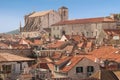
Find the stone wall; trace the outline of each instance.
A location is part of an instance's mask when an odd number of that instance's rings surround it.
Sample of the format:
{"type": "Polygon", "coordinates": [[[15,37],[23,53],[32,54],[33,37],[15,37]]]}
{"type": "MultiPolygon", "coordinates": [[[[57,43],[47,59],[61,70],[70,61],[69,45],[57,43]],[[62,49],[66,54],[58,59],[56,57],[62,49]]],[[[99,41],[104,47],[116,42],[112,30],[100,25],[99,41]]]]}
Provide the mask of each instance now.
{"type": "Polygon", "coordinates": [[[51,29],[51,33],[53,38],[55,36],[61,38],[62,36],[62,31],[64,30],[67,36],[68,35],[81,35],[81,33],[85,33],[83,34],[87,37],[94,37],[98,38],[99,36],[99,35],[103,29],[116,29],[116,23],[111,23],[109,22],[103,23],[99,22],[101,23],[93,23],[79,24],[70,24],[66,25],[68,24],[64,25],[52,26],[51,29]]]}
{"type": "Polygon", "coordinates": [[[40,36],[40,32],[38,31],[32,31],[30,32],[21,32],[21,36],[23,37],[27,37],[25,38],[30,37],[30,38],[33,37],[39,37],[40,36]]]}
{"type": "Polygon", "coordinates": [[[94,72],[98,72],[96,71],[100,70],[100,68],[99,64],[96,63],[86,58],[85,58],[82,60],[68,72],[68,77],[72,78],[74,80],[78,80],[88,78],[88,74],[89,75],[87,71],[87,67],[89,66],[93,66],[94,68],[94,72]],[[83,67],[83,73],[76,73],[76,67],[83,67]]]}
{"type": "Polygon", "coordinates": [[[61,38],[62,34],[62,30],[64,30],[67,36],[68,35],[81,35],[81,33],[85,33],[83,34],[87,37],[93,37],[98,36],[99,33],[101,29],[102,25],[101,23],[88,23],[84,24],[74,24],[64,25],[52,26],[51,29],[51,33],[53,38],[55,36],[61,38]]]}

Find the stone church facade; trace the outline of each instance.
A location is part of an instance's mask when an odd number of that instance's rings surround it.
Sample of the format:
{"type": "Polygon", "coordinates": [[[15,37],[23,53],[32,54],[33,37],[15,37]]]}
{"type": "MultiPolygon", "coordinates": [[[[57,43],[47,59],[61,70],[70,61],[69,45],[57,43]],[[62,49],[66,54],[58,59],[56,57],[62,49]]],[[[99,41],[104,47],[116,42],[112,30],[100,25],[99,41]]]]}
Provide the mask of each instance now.
{"type": "Polygon", "coordinates": [[[23,27],[20,26],[20,30],[22,37],[35,37],[40,36],[42,31],[44,31],[44,29],[49,28],[50,28],[51,25],[56,23],[60,21],[63,21],[68,19],[68,8],[64,7],[62,7],[57,10],[59,11],[51,10],[44,11],[38,12],[34,12],[24,16],[25,20],[24,18],[25,22],[25,26],[23,27]]]}
{"type": "Polygon", "coordinates": [[[61,38],[63,34],[64,35],[83,35],[83,34],[88,38],[94,38],[98,39],[98,43],[99,42],[106,36],[103,34],[102,34],[104,29],[115,29],[117,28],[116,21],[113,19],[109,17],[110,18],[104,17],[100,17],[96,18],[88,18],[84,19],[68,20],[60,22],[57,23],[52,25],[51,30],[52,37],[59,38],[61,38]]]}

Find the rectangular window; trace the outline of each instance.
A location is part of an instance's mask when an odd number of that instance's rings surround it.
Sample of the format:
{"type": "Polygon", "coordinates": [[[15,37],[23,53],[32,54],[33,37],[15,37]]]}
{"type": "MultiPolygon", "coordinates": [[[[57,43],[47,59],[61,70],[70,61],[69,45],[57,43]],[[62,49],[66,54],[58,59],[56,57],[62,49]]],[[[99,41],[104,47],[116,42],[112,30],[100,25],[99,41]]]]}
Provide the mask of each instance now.
{"type": "Polygon", "coordinates": [[[76,67],[76,73],[83,73],[83,67],[76,67]]]}
{"type": "Polygon", "coordinates": [[[11,65],[2,65],[3,71],[5,73],[11,73],[11,65]]]}
{"type": "Polygon", "coordinates": [[[87,72],[94,72],[94,67],[92,66],[88,66],[87,68],[87,72]]]}
{"type": "Polygon", "coordinates": [[[59,27],[57,27],[57,30],[59,30],[59,27]]]}
{"type": "Polygon", "coordinates": [[[89,35],[89,32],[86,32],[87,36],[89,35]]]}
{"type": "Polygon", "coordinates": [[[57,65],[55,65],[55,71],[57,71],[57,65]]]}
{"type": "Polygon", "coordinates": [[[92,35],[90,36],[93,36],[93,32],[91,33],[92,35]]]}

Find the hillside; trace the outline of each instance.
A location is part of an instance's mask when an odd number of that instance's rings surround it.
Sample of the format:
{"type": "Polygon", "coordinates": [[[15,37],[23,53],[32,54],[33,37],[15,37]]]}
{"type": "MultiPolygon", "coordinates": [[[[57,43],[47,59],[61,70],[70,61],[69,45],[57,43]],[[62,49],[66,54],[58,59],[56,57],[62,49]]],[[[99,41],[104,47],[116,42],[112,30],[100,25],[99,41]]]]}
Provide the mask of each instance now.
{"type": "Polygon", "coordinates": [[[18,29],[11,31],[7,32],[7,34],[19,34],[20,33],[19,29],[18,29]]]}

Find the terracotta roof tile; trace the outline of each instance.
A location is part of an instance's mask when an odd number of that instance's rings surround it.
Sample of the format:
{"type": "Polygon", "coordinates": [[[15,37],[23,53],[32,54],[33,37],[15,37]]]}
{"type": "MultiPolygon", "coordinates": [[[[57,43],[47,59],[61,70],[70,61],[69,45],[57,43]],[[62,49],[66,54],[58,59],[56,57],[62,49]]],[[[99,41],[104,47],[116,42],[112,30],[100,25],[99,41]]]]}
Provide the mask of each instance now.
{"type": "Polygon", "coordinates": [[[116,51],[116,49],[111,46],[104,46],[102,47],[101,47],[97,49],[93,50],[95,51],[89,52],[95,56],[101,58],[99,57],[103,57],[103,54],[104,56],[109,54],[109,52],[110,54],[112,50],[113,52],[116,51]],[[113,50],[114,50],[115,51],[113,51],[113,50]]]}
{"type": "Polygon", "coordinates": [[[49,68],[51,71],[54,70],[54,65],[51,63],[49,63],[47,64],[49,68]]]}
{"type": "Polygon", "coordinates": [[[50,68],[48,66],[47,63],[38,63],[36,66],[36,68],[48,69],[50,68]]]}
{"type": "Polygon", "coordinates": [[[36,12],[29,16],[30,17],[36,17],[45,15],[51,12],[53,10],[50,10],[46,11],[36,12]]]}
{"type": "Polygon", "coordinates": [[[62,59],[57,62],[55,62],[55,65],[59,65],[65,62],[70,60],[72,58],[70,57],[66,57],[64,58],[60,58],[62,59]]]}
{"type": "Polygon", "coordinates": [[[53,59],[57,59],[60,58],[61,54],[60,52],[55,52],[52,57],[53,59]]]}
{"type": "Polygon", "coordinates": [[[109,59],[117,61],[119,61],[120,55],[120,54],[116,52],[120,51],[118,49],[111,46],[102,46],[104,47],[100,47],[100,48],[95,50],[89,53],[91,54],[97,58],[102,59],[109,59]]]}
{"type": "Polygon", "coordinates": [[[62,50],[68,51],[70,54],[72,52],[73,48],[74,47],[69,45],[67,46],[62,50]]]}
{"type": "Polygon", "coordinates": [[[104,29],[105,33],[110,36],[112,36],[119,35],[120,37],[120,29],[104,29]]]}
{"type": "Polygon", "coordinates": [[[34,40],[34,43],[32,44],[37,45],[42,45],[43,43],[43,41],[39,40],[34,40]]]}
{"type": "Polygon", "coordinates": [[[86,48],[91,48],[92,44],[92,42],[86,42],[88,43],[84,46],[84,42],[81,43],[80,42],[77,46],[80,48],[83,47],[83,46],[86,48]]]}
{"type": "Polygon", "coordinates": [[[48,44],[47,48],[48,47],[49,48],[59,48],[66,42],[62,41],[58,41],[48,44]]]}
{"type": "Polygon", "coordinates": [[[84,42],[80,43],[77,45],[80,49],[82,47],[84,43],[82,43],[84,42]]]}
{"type": "Polygon", "coordinates": [[[97,18],[90,18],[82,19],[70,20],[62,21],[52,25],[54,26],[58,25],[62,25],[75,24],[81,24],[88,23],[92,23],[105,22],[114,22],[114,20],[109,18],[99,17],[97,18]]]}
{"type": "Polygon", "coordinates": [[[26,45],[30,44],[34,44],[29,40],[23,39],[20,39],[19,44],[28,44],[26,45]]]}
{"type": "Polygon", "coordinates": [[[8,44],[6,44],[2,42],[0,42],[0,48],[8,48],[8,44]]]}
{"type": "Polygon", "coordinates": [[[78,42],[82,39],[80,35],[65,35],[65,36],[69,41],[71,38],[74,39],[75,41],[79,41],[78,42]]]}
{"type": "Polygon", "coordinates": [[[42,63],[51,63],[52,61],[48,58],[39,58],[39,61],[42,63]]]}
{"type": "Polygon", "coordinates": [[[83,57],[79,56],[76,56],[72,57],[70,61],[68,63],[61,71],[63,72],[67,72],[73,68],[79,61],[83,59],[83,57]]]}
{"type": "Polygon", "coordinates": [[[86,48],[91,48],[92,44],[92,42],[87,42],[87,44],[86,48]]]}
{"type": "Polygon", "coordinates": [[[0,53],[0,62],[8,62],[13,61],[11,62],[16,61],[30,61],[35,59],[33,59],[24,57],[12,54],[8,53],[0,53]]]}

